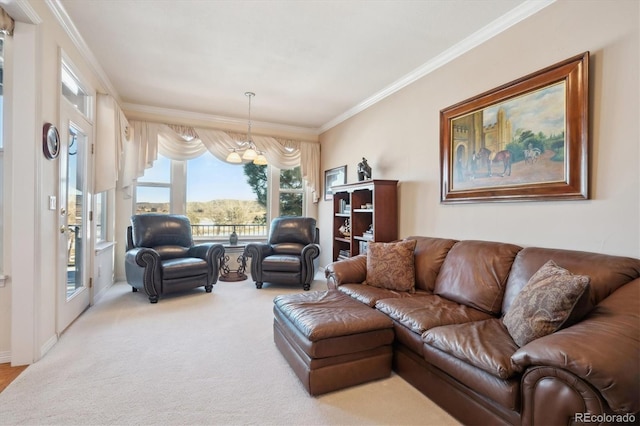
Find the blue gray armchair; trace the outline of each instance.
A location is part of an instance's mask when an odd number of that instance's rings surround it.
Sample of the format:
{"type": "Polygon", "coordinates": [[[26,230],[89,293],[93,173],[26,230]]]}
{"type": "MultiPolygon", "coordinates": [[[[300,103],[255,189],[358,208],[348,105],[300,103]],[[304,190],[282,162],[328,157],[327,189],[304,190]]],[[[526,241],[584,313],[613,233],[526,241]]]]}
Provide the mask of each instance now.
{"type": "Polygon", "coordinates": [[[305,291],[309,290],[315,274],[315,264],[320,252],[320,248],[318,244],[318,232],[315,219],[308,217],[279,217],[272,220],[267,243],[249,243],[245,249],[245,256],[251,257],[251,274],[257,288],[261,289],[264,282],[302,285],[305,291]]]}
{"type": "Polygon", "coordinates": [[[220,259],[224,253],[223,244],[211,243],[193,244],[190,220],[186,216],[166,214],[140,214],[131,217],[131,225],[127,230],[127,244],[125,258],[125,270],[127,281],[132,287],[133,293],[142,290],[148,295],[150,303],[156,303],[161,295],[176,292],[183,291],[203,286],[208,293],[212,291],[212,287],[218,281],[220,259]]]}

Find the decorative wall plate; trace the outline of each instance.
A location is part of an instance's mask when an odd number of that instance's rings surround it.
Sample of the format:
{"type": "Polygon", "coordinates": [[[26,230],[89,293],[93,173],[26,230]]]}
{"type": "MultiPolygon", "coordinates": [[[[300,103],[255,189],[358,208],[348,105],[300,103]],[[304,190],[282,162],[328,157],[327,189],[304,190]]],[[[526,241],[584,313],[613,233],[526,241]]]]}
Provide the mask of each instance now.
{"type": "Polygon", "coordinates": [[[42,138],[43,146],[43,153],[47,159],[54,159],[58,157],[60,150],[60,139],[58,131],[56,127],[51,123],[45,123],[43,127],[43,134],[42,138]]]}

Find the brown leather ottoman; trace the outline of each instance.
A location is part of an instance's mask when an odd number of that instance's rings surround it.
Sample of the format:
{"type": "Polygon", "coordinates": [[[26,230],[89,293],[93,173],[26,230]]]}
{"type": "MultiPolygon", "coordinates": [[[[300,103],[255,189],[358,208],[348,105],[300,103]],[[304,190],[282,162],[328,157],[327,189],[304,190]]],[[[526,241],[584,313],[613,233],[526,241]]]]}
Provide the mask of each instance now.
{"type": "Polygon", "coordinates": [[[394,338],[393,324],[390,318],[374,309],[367,306],[338,291],[319,291],[279,296],[274,299],[274,340],[277,346],[307,390],[312,395],[318,395],[389,376],[392,368],[392,342],[394,338]]]}

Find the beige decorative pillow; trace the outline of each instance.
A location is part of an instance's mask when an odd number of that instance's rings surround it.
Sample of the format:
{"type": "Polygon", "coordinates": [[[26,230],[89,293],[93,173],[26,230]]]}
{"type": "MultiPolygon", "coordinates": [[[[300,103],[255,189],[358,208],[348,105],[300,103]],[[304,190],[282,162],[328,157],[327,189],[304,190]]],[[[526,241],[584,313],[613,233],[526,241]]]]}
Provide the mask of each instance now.
{"type": "Polygon", "coordinates": [[[572,314],[576,305],[580,301],[588,298],[590,278],[588,276],[574,275],[560,267],[550,260],[541,267],[531,278],[515,299],[510,309],[503,317],[503,321],[509,333],[518,346],[523,346],[531,341],[552,333],[560,329],[571,316],[573,320],[577,320],[572,314]],[[586,298],[581,297],[586,293],[586,298]]]}
{"type": "Polygon", "coordinates": [[[366,284],[376,287],[399,291],[415,292],[415,278],[414,251],[416,244],[416,240],[405,240],[400,242],[384,243],[369,242],[367,252],[367,263],[366,284]]]}

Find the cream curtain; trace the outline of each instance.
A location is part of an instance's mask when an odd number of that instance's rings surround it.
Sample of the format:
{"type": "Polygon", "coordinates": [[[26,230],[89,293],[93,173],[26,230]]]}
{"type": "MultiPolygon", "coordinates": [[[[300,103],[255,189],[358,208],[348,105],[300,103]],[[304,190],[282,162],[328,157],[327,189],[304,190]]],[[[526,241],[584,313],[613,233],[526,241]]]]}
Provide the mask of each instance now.
{"type": "Polygon", "coordinates": [[[0,7],[0,32],[10,36],[13,34],[15,23],[13,19],[4,9],[0,7]]]}
{"type": "MultiPolygon", "coordinates": [[[[145,168],[151,167],[156,158],[158,152],[168,158],[179,160],[187,160],[195,158],[208,151],[217,158],[224,162],[231,149],[239,147],[238,142],[246,139],[246,135],[199,127],[194,128],[138,121],[131,121],[134,135],[131,142],[125,147],[125,159],[122,174],[122,187],[128,194],[134,180],[144,174],[145,168]]],[[[302,176],[312,194],[313,202],[318,202],[320,194],[320,148],[319,143],[281,139],[265,136],[253,136],[253,141],[257,148],[264,152],[269,163],[281,169],[294,167],[300,165],[302,176]]]]}
{"type": "Polygon", "coordinates": [[[97,94],[96,122],[96,152],[95,173],[95,192],[99,193],[116,187],[116,183],[118,179],[118,172],[121,167],[122,155],[127,137],[128,131],[128,122],[122,111],[116,102],[111,96],[104,94],[97,94]]]}

